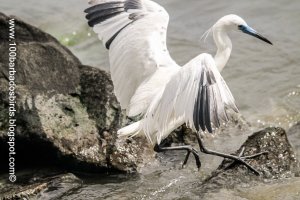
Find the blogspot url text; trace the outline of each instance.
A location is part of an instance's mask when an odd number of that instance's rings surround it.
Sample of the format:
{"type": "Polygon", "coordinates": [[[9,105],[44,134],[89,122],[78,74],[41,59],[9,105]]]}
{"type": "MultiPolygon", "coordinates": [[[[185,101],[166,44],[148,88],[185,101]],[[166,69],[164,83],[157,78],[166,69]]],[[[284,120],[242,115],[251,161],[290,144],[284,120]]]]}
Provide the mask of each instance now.
{"type": "Polygon", "coordinates": [[[8,138],[7,144],[8,142],[8,154],[9,152],[8,159],[8,164],[9,180],[10,182],[14,182],[17,180],[15,167],[16,148],[15,143],[16,121],[16,96],[15,92],[16,86],[15,80],[16,74],[16,66],[17,50],[17,46],[15,36],[15,20],[11,18],[8,22],[9,27],[8,32],[9,37],[8,38],[8,68],[9,73],[8,80],[9,78],[8,99],[9,103],[8,112],[8,130],[7,134],[8,138]]]}

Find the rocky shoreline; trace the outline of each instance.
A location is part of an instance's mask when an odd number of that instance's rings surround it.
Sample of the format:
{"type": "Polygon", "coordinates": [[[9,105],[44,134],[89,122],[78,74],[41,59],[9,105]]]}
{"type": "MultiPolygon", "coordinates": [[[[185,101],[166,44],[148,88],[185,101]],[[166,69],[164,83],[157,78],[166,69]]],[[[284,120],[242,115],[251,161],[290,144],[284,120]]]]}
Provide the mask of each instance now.
{"type": "MultiPolygon", "coordinates": [[[[123,171],[135,171],[142,162],[141,156],[147,147],[143,139],[127,142],[119,142],[116,136],[116,130],[128,122],[123,114],[113,93],[113,87],[109,75],[103,71],[89,66],[85,66],[66,48],[60,44],[55,38],[20,20],[16,20],[16,43],[18,44],[16,73],[17,119],[17,129],[15,135],[19,152],[16,165],[22,166],[28,163],[56,162],[66,166],[75,166],[79,169],[93,169],[97,171],[110,168],[123,171]]],[[[0,85],[1,106],[0,117],[2,122],[0,128],[0,143],[2,148],[1,155],[1,163],[5,162],[7,157],[6,142],[8,94],[8,74],[6,49],[8,38],[7,34],[1,34],[0,39],[0,58],[1,62],[0,85]]],[[[0,28],[4,33],[8,28],[8,17],[0,13],[0,28]]]]}
{"type": "MultiPolygon", "coordinates": [[[[43,194],[51,187],[62,188],[51,198],[55,199],[81,187],[82,180],[70,172],[106,173],[111,172],[125,173],[130,172],[139,172],[151,162],[157,162],[155,153],[144,137],[138,137],[133,140],[117,138],[116,131],[121,127],[130,122],[123,113],[113,93],[113,87],[108,73],[94,67],[82,65],[78,59],[65,47],[60,44],[57,40],[48,34],[16,18],[16,41],[18,45],[17,55],[18,53],[16,80],[17,112],[17,128],[15,134],[18,153],[16,158],[18,170],[31,169],[42,167],[56,168],[48,174],[44,172],[31,172],[18,175],[20,180],[14,184],[9,183],[5,174],[7,166],[3,164],[8,160],[7,134],[8,120],[8,95],[7,41],[8,17],[0,12],[0,136],[0,168],[4,174],[0,178],[0,198],[7,199],[27,198],[35,196],[43,200],[43,194]]],[[[199,190],[194,194],[200,196],[211,191],[219,189],[225,185],[234,187],[242,182],[260,181],[264,179],[278,179],[299,175],[299,164],[296,156],[287,138],[286,132],[280,128],[268,128],[250,136],[243,145],[246,155],[266,150],[270,154],[257,157],[249,162],[262,173],[262,177],[256,177],[237,164],[227,169],[227,160],[203,182],[196,185],[199,190]]],[[[299,139],[300,131],[299,125],[295,125],[287,134],[293,138],[299,139]]],[[[180,132],[168,138],[166,143],[172,144],[180,141],[181,136],[177,137],[180,132]]],[[[246,122],[238,119],[233,125],[239,127],[245,126],[246,122]]],[[[188,142],[193,143],[194,137],[188,137],[188,142]]]]}

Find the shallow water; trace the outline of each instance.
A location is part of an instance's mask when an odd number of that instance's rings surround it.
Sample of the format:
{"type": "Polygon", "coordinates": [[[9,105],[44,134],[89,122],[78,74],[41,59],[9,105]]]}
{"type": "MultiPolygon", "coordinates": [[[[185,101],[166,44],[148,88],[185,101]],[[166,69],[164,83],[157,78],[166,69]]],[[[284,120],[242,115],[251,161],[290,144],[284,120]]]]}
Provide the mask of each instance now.
{"type": "MultiPolygon", "coordinates": [[[[274,47],[250,37],[236,32],[231,34],[234,48],[229,63],[222,73],[234,96],[241,112],[247,120],[253,124],[253,128],[249,132],[271,125],[288,128],[300,119],[300,26],[299,22],[300,16],[300,1],[296,0],[277,1],[257,0],[250,1],[196,0],[158,0],[168,11],[171,18],[168,35],[168,46],[172,56],[179,64],[183,64],[200,53],[205,52],[214,53],[215,49],[210,36],[205,43],[200,40],[203,33],[212,26],[217,19],[224,15],[233,13],[241,16],[254,28],[273,42],[274,47]]],[[[189,183],[196,182],[202,179],[219,164],[219,159],[204,158],[204,165],[200,173],[196,173],[193,164],[188,165],[187,169],[180,170],[180,156],[175,156],[175,162],[168,156],[165,165],[157,169],[155,164],[139,176],[124,175],[91,178],[85,177],[86,183],[84,187],[63,199],[159,199],[192,198],[189,192],[193,188],[183,187],[189,183]]],[[[56,0],[27,0],[25,4],[24,0],[1,0],[0,12],[15,15],[55,36],[62,43],[68,46],[75,55],[79,57],[83,64],[91,65],[108,70],[108,63],[107,54],[101,43],[86,24],[83,11],[87,6],[87,1],[81,0],[64,1],[56,0]]],[[[254,199],[255,189],[246,189],[242,191],[223,191],[219,194],[213,194],[207,199],[218,199],[227,195],[229,199],[254,199]]],[[[275,191],[282,190],[291,195],[285,199],[300,199],[299,195],[295,189],[295,185],[300,188],[299,179],[274,184],[275,191]]],[[[236,137],[230,137],[231,144],[227,147],[221,147],[227,150],[233,150],[241,144],[243,139],[236,137]]],[[[261,190],[262,199],[273,199],[271,194],[268,195],[261,190]]],[[[229,137],[215,139],[216,145],[229,137]]],[[[300,144],[300,141],[292,141],[296,146],[300,144]]],[[[271,186],[264,187],[274,193],[271,186]]]]}

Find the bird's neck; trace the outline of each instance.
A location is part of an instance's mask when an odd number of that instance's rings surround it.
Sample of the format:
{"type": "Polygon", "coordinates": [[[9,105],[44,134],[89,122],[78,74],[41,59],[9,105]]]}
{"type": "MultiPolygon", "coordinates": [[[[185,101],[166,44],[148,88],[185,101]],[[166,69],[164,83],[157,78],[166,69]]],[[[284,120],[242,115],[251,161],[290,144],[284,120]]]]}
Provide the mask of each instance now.
{"type": "Polygon", "coordinates": [[[216,63],[216,65],[219,71],[221,72],[227,63],[229,59],[231,52],[232,48],[232,44],[230,38],[229,39],[227,32],[223,29],[219,29],[219,28],[213,30],[213,34],[214,40],[216,44],[217,48],[217,52],[214,58],[216,63]]]}

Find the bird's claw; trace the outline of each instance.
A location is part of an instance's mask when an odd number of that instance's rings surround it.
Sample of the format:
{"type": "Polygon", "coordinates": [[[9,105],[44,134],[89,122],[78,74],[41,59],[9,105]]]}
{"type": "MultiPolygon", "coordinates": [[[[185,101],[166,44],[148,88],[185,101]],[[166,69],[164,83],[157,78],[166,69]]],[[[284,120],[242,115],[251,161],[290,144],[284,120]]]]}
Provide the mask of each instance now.
{"type": "Polygon", "coordinates": [[[266,151],[258,153],[253,155],[247,156],[241,156],[244,154],[245,148],[244,146],[236,159],[234,159],[234,161],[227,167],[225,168],[228,168],[235,164],[237,162],[238,162],[244,165],[245,166],[256,175],[258,176],[261,174],[256,169],[246,162],[244,161],[247,159],[251,159],[257,157],[261,155],[265,155],[269,153],[266,151]]]}
{"type": "Polygon", "coordinates": [[[191,147],[191,148],[187,150],[187,152],[186,156],[182,165],[182,168],[185,168],[186,165],[188,160],[191,153],[193,154],[196,162],[196,167],[197,165],[198,170],[200,170],[201,164],[200,158],[197,150],[191,147]]]}
{"type": "Polygon", "coordinates": [[[245,156],[239,157],[244,160],[246,159],[250,159],[263,155],[267,155],[268,153],[269,152],[265,151],[263,152],[262,152],[248,156],[245,156]]]}

